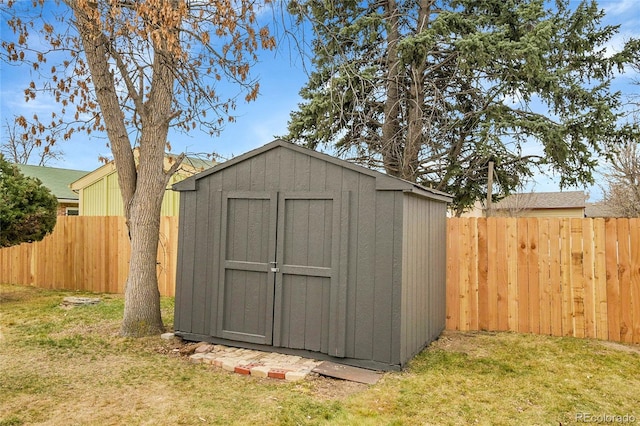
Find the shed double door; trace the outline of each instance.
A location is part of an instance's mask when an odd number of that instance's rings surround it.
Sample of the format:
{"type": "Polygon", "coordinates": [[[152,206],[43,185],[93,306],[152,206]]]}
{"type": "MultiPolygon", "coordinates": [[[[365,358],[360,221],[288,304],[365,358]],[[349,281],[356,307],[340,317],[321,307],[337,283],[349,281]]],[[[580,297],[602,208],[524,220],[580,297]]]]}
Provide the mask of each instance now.
{"type": "Polygon", "coordinates": [[[343,357],[345,348],[347,232],[348,216],[348,193],[268,192],[222,192],[221,262],[218,301],[217,336],[223,338],[239,341],[321,352],[334,356],[343,357]]]}

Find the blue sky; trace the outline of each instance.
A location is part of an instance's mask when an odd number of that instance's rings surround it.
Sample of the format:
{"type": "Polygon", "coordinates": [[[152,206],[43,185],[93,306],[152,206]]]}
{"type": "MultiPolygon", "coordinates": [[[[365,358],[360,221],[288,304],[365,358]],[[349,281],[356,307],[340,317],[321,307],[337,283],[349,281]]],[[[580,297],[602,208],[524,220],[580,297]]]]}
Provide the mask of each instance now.
{"type": "MultiPolygon", "coordinates": [[[[237,121],[228,125],[217,138],[204,133],[194,132],[188,135],[169,135],[173,152],[215,152],[228,159],[269,142],[276,136],[285,134],[290,113],[301,100],[298,93],[307,79],[302,59],[284,43],[276,52],[265,52],[261,54],[261,61],[253,71],[253,75],[260,79],[260,95],[256,101],[249,103],[239,102],[236,111],[237,121]]],[[[0,63],[0,119],[3,141],[5,119],[22,114],[29,117],[35,112],[49,112],[58,107],[42,99],[25,103],[23,93],[31,78],[28,71],[0,63]]],[[[60,142],[59,148],[65,152],[60,160],[49,162],[48,166],[84,170],[91,170],[100,166],[99,156],[111,156],[105,140],[96,136],[75,135],[72,140],[60,142]]],[[[600,0],[599,4],[607,13],[603,24],[621,24],[620,33],[611,43],[610,49],[619,49],[623,41],[631,37],[640,37],[640,0],[600,0]]],[[[559,189],[556,179],[540,176],[529,187],[538,191],[554,191],[559,189]]],[[[640,92],[640,87],[631,85],[631,78],[639,76],[624,75],[616,79],[614,89],[625,93],[640,92]]],[[[588,189],[594,199],[600,198],[600,189],[596,186],[588,189]]],[[[2,26],[2,38],[8,37],[7,29],[2,26]]],[[[578,4],[578,0],[572,0],[571,4],[578,4]]]]}

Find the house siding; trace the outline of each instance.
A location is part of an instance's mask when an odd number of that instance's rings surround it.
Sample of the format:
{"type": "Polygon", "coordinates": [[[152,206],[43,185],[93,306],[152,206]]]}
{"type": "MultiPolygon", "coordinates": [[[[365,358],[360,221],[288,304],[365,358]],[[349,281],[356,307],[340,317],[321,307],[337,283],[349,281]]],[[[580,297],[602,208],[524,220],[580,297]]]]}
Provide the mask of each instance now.
{"type": "MultiPolygon", "coordinates": [[[[89,216],[122,216],[124,212],[117,171],[103,177],[89,185],[79,190],[80,194],[80,215],[89,216]]],[[[180,194],[170,190],[166,190],[161,209],[161,215],[166,216],[175,216],[179,214],[180,194]]],[[[182,180],[186,176],[174,175],[170,181],[170,185],[182,180]]]]}

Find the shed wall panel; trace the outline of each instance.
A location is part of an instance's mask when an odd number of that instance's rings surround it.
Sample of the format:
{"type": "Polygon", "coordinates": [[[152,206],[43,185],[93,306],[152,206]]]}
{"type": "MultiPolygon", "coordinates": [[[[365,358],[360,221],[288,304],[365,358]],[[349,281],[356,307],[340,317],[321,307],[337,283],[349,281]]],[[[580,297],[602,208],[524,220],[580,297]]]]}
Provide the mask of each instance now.
{"type": "Polygon", "coordinates": [[[294,191],[295,179],[295,157],[298,153],[288,150],[277,149],[278,159],[279,180],[277,186],[279,191],[294,191]]]}
{"type": "Polygon", "coordinates": [[[266,169],[266,156],[259,156],[251,159],[250,162],[250,191],[265,191],[266,169]]]}
{"type": "Polygon", "coordinates": [[[176,297],[175,304],[177,314],[174,319],[174,329],[190,333],[192,333],[191,318],[193,298],[195,263],[197,220],[196,215],[191,213],[191,206],[195,205],[198,193],[194,192],[184,192],[180,195],[183,201],[179,218],[179,225],[180,229],[178,245],[178,271],[176,277],[176,297]]]}
{"type": "Polygon", "coordinates": [[[402,193],[391,191],[380,191],[376,194],[375,217],[375,264],[373,270],[374,277],[373,320],[374,345],[373,350],[373,359],[390,364],[398,364],[400,355],[398,350],[394,348],[393,341],[399,333],[399,327],[397,323],[399,316],[400,308],[398,295],[401,283],[397,274],[394,274],[394,264],[398,264],[401,254],[401,249],[400,245],[402,234],[399,230],[402,225],[402,210],[396,207],[402,207],[402,193]]]}
{"type": "MultiPolygon", "coordinates": [[[[309,180],[310,178],[309,187],[309,191],[323,191],[327,189],[327,163],[325,162],[312,159],[309,165],[309,180]]],[[[338,190],[337,185],[330,185],[331,188],[336,187],[338,190]]]]}
{"type": "Polygon", "coordinates": [[[211,214],[211,212],[221,212],[222,208],[222,195],[220,179],[211,179],[209,182],[209,214],[208,239],[206,248],[207,254],[205,268],[207,292],[205,304],[207,312],[205,319],[209,325],[209,334],[218,329],[217,318],[217,311],[219,292],[217,279],[220,269],[221,225],[222,219],[220,214],[211,214]]]}
{"type": "Polygon", "coordinates": [[[438,205],[446,206],[445,204],[405,194],[404,201],[403,222],[402,294],[401,359],[407,360],[421,350],[425,343],[431,341],[441,330],[444,325],[441,318],[444,301],[444,259],[442,255],[446,249],[446,234],[437,229],[445,224],[434,213],[439,210],[438,205]]]}
{"type": "Polygon", "coordinates": [[[237,178],[236,180],[237,172],[236,174],[237,168],[235,167],[225,169],[218,174],[213,177],[216,178],[221,179],[221,189],[224,191],[238,191],[237,178]]]}
{"type": "Polygon", "coordinates": [[[354,343],[355,349],[354,358],[371,359],[374,353],[373,349],[376,341],[376,332],[374,325],[375,276],[375,242],[376,235],[375,228],[376,224],[375,219],[376,197],[375,180],[367,176],[360,175],[358,180],[356,213],[358,217],[357,242],[351,249],[354,254],[352,261],[355,265],[356,275],[355,284],[356,288],[355,297],[355,339],[354,343]]]}
{"type": "Polygon", "coordinates": [[[280,157],[279,150],[271,150],[259,157],[264,157],[265,161],[264,165],[265,169],[264,180],[264,191],[277,191],[281,188],[279,187],[280,183],[280,157]]]}
{"type": "Polygon", "coordinates": [[[293,184],[293,191],[309,191],[310,185],[310,157],[306,155],[302,155],[298,153],[295,153],[294,158],[294,164],[293,175],[294,179],[293,184]]]}
{"type": "Polygon", "coordinates": [[[193,255],[194,259],[194,266],[192,302],[192,321],[191,328],[193,333],[202,334],[207,334],[209,331],[207,296],[209,289],[209,278],[207,275],[207,263],[210,257],[207,251],[209,234],[209,198],[210,194],[208,189],[209,185],[209,181],[204,181],[199,184],[201,188],[195,200],[196,231],[194,238],[195,251],[193,255]]]}
{"type": "Polygon", "coordinates": [[[329,325],[329,303],[330,279],[323,277],[285,275],[283,279],[283,293],[285,300],[282,316],[282,333],[285,338],[281,342],[281,346],[296,349],[304,349],[319,352],[328,347],[329,325]]]}
{"type": "Polygon", "coordinates": [[[346,341],[345,350],[346,357],[355,357],[356,349],[356,335],[357,331],[356,327],[357,299],[357,247],[359,243],[359,237],[358,228],[360,221],[358,213],[358,207],[360,195],[358,192],[359,182],[359,174],[350,170],[342,169],[334,165],[328,169],[330,174],[336,173],[336,175],[341,177],[342,190],[350,192],[350,197],[349,201],[350,207],[348,243],[348,259],[346,263],[346,271],[349,284],[347,288],[347,310],[345,336],[346,341]],[[334,167],[341,170],[342,173],[332,170],[334,167]]]}
{"type": "MultiPolygon", "coordinates": [[[[263,320],[266,315],[267,304],[266,306],[268,284],[267,282],[268,274],[261,272],[234,270],[226,270],[224,296],[225,298],[224,305],[237,307],[237,309],[229,309],[224,311],[223,318],[223,327],[225,331],[238,332],[246,333],[264,336],[268,328],[263,320]]],[[[198,334],[209,334],[208,332],[198,334]]]]}
{"type": "Polygon", "coordinates": [[[236,177],[236,191],[250,191],[251,187],[251,161],[245,161],[240,163],[235,167],[234,166],[236,177]]]}
{"type": "Polygon", "coordinates": [[[394,195],[393,249],[392,254],[392,299],[391,303],[393,308],[391,321],[393,333],[391,342],[392,348],[392,364],[399,364],[404,363],[406,359],[402,357],[402,344],[403,338],[401,330],[402,324],[402,304],[403,288],[402,273],[404,250],[403,242],[404,216],[404,198],[403,194],[396,191],[394,195]]]}

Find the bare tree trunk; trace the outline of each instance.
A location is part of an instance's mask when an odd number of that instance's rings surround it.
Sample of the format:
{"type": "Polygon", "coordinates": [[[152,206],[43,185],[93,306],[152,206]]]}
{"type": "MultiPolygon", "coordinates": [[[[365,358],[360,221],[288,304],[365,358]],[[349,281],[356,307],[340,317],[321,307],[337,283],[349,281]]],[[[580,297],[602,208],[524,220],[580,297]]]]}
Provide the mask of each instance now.
{"type": "Polygon", "coordinates": [[[385,16],[386,20],[389,24],[389,31],[387,37],[387,55],[386,59],[387,63],[386,68],[388,70],[386,86],[386,98],[384,106],[384,121],[382,127],[381,151],[385,170],[389,175],[401,177],[402,157],[402,150],[401,131],[399,123],[400,107],[400,60],[398,52],[398,42],[400,41],[399,26],[399,14],[395,0],[387,0],[385,3],[385,16]]]}
{"type": "Polygon", "coordinates": [[[161,333],[164,328],[161,317],[160,298],[158,287],[156,259],[157,259],[160,211],[159,207],[154,206],[150,209],[150,204],[158,204],[151,194],[143,195],[132,206],[129,222],[129,231],[131,239],[131,255],[127,280],[125,288],[125,305],[123,321],[121,328],[121,335],[134,337],[161,333]]]}
{"type": "MultiPolygon", "coordinates": [[[[121,334],[125,336],[141,336],[161,333],[164,328],[161,316],[157,274],[157,255],[159,240],[161,206],[169,176],[163,171],[164,147],[168,127],[163,123],[164,119],[152,120],[145,127],[144,125],[140,143],[140,156],[135,193],[130,206],[128,221],[131,246],[131,255],[127,280],[125,288],[125,306],[121,334]]],[[[149,121],[144,116],[143,121],[149,121]]]]}
{"type": "Polygon", "coordinates": [[[131,239],[131,257],[125,293],[125,307],[121,334],[127,336],[140,336],[161,333],[164,329],[161,315],[156,263],[160,228],[161,207],[165,191],[171,172],[164,173],[164,160],[165,146],[172,113],[174,75],[172,71],[175,64],[171,54],[163,50],[161,46],[157,46],[154,53],[153,78],[148,101],[143,105],[140,114],[142,126],[140,145],[140,153],[135,195],[132,200],[129,221],[129,228],[131,239]]]}
{"type": "MultiPolygon", "coordinates": [[[[408,100],[407,104],[408,112],[407,135],[402,164],[402,171],[400,177],[415,183],[418,177],[419,156],[423,141],[424,117],[424,77],[426,69],[426,55],[422,55],[413,58],[413,62],[410,67],[411,74],[409,80],[411,86],[408,90],[408,100]]],[[[416,32],[417,35],[425,31],[428,27],[430,16],[430,8],[433,0],[420,0],[419,5],[418,18],[416,32]]]]}

